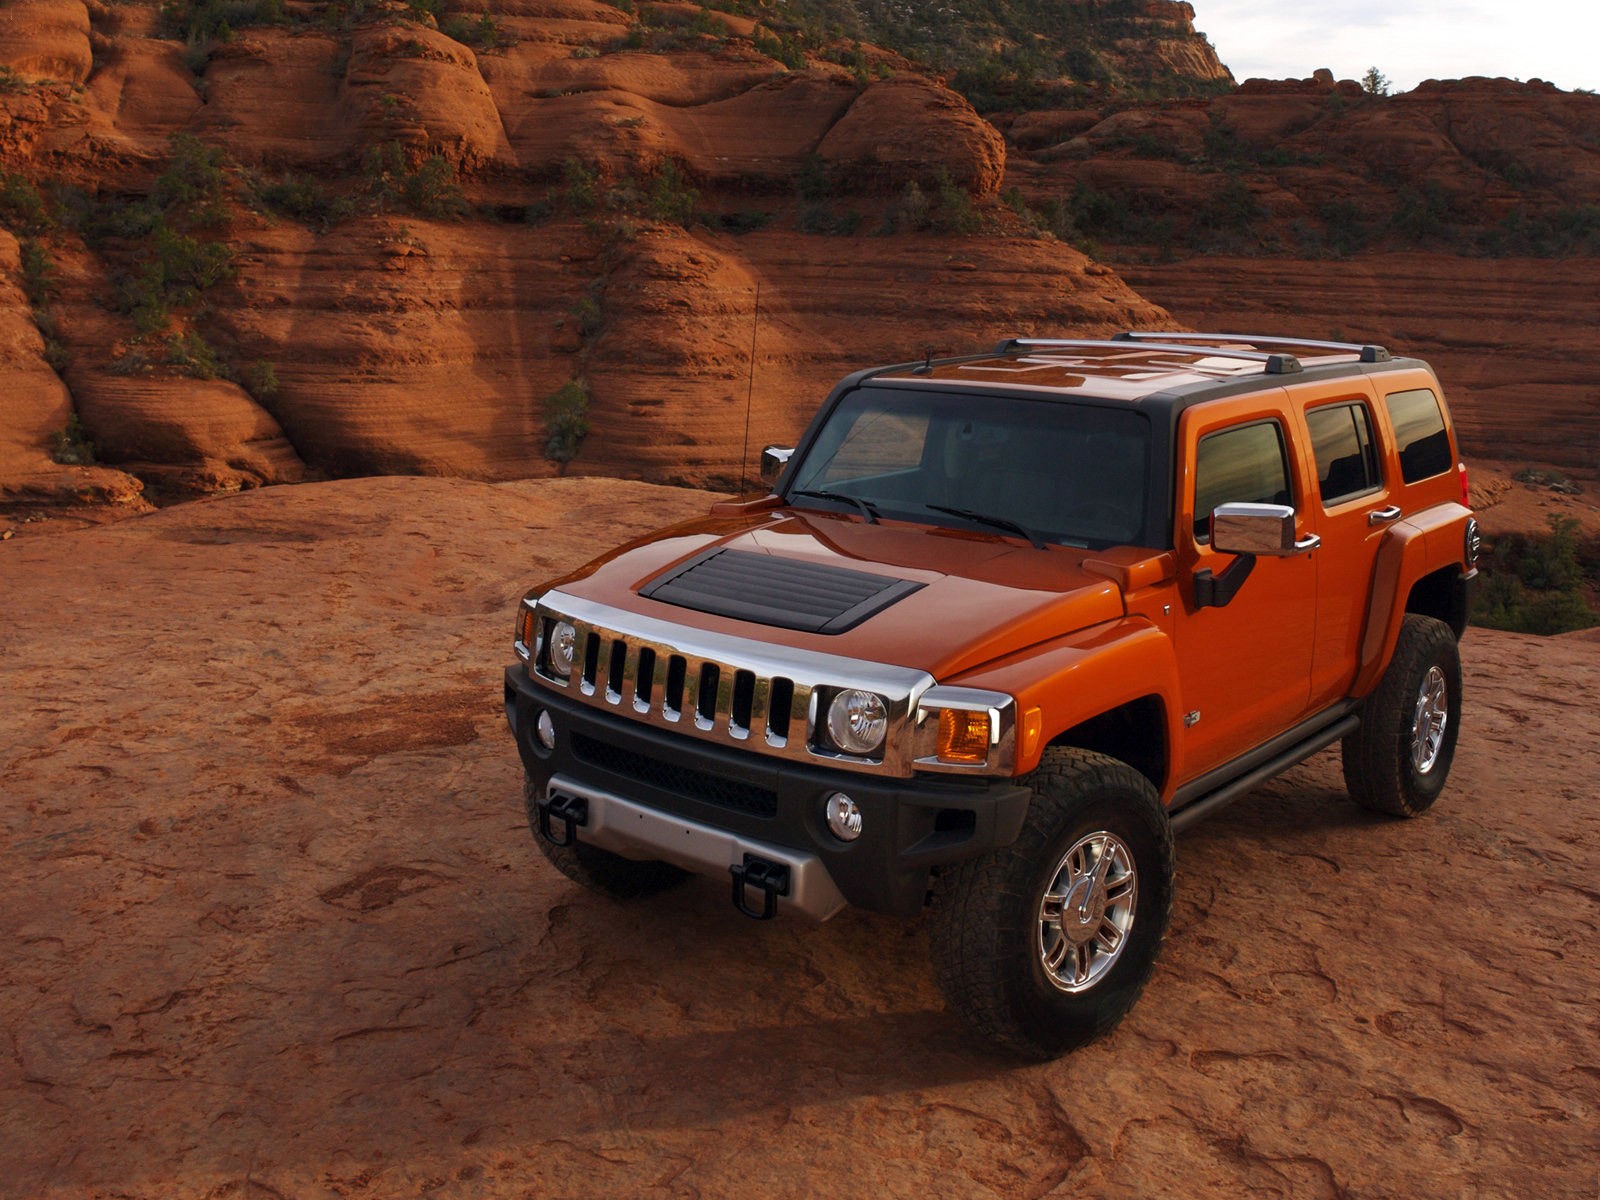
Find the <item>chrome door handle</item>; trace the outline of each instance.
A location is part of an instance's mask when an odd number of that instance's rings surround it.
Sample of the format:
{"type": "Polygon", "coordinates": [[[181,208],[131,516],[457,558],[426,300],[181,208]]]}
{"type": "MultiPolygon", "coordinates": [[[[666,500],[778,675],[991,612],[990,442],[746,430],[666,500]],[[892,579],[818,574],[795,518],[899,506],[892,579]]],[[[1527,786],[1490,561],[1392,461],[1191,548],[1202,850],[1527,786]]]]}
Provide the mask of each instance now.
{"type": "Polygon", "coordinates": [[[1394,521],[1401,517],[1402,511],[1400,507],[1392,505],[1382,509],[1373,510],[1368,513],[1368,521],[1370,527],[1394,521]]]}
{"type": "Polygon", "coordinates": [[[1320,547],[1321,539],[1318,534],[1311,534],[1303,538],[1296,540],[1293,545],[1295,554],[1302,554],[1311,552],[1320,547]]]}

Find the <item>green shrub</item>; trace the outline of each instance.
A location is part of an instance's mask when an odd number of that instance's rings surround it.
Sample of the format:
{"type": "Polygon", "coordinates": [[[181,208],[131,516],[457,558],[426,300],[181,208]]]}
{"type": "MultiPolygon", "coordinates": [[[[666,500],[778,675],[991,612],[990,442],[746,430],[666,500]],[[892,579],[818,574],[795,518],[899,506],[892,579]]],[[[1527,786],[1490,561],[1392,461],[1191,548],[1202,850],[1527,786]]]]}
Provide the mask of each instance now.
{"type": "Polygon", "coordinates": [[[577,324],[580,334],[585,338],[591,338],[601,329],[603,322],[603,314],[597,299],[590,293],[579,298],[572,307],[571,314],[577,324]]]}
{"type": "Polygon", "coordinates": [[[266,402],[275,398],[279,391],[279,380],[273,364],[265,359],[260,359],[249,364],[242,373],[241,384],[257,402],[266,402]]]}
{"type": "Polygon", "coordinates": [[[96,462],[94,445],[87,437],[77,413],[69,414],[65,427],[54,435],[53,460],[59,464],[89,466],[96,462]]]}
{"type": "Polygon", "coordinates": [[[896,212],[897,223],[915,231],[927,230],[932,220],[932,205],[918,183],[912,180],[905,185],[896,212]]]}
{"type": "Polygon", "coordinates": [[[259,185],[255,193],[257,199],[264,207],[308,224],[316,225],[324,229],[350,216],[355,207],[347,197],[332,195],[312,177],[292,173],[279,180],[259,185]]]}
{"type": "Polygon", "coordinates": [[[56,222],[45,199],[32,182],[22,174],[0,171],[0,223],[20,234],[35,235],[47,232],[55,227],[56,222]]]}
{"type": "Polygon", "coordinates": [[[702,218],[710,225],[724,232],[737,235],[756,231],[770,223],[773,218],[773,213],[762,210],[740,210],[732,213],[722,212],[702,218]]]}
{"type": "Polygon", "coordinates": [[[796,71],[804,69],[806,65],[805,45],[801,39],[792,33],[776,34],[758,24],[754,31],[753,40],[755,51],[780,62],[787,70],[796,71]]]}
{"type": "Polygon", "coordinates": [[[801,200],[810,203],[819,203],[827,200],[833,195],[833,186],[829,176],[826,160],[819,154],[812,152],[803,159],[795,181],[796,191],[801,200]]]}
{"type": "Polygon", "coordinates": [[[590,429],[588,415],[590,404],[590,394],[586,382],[579,377],[569,381],[544,401],[546,437],[545,454],[547,458],[561,465],[563,471],[568,463],[575,458],[590,429]]]}
{"type": "Polygon", "coordinates": [[[178,132],[170,140],[172,157],[165,171],[156,179],[150,199],[177,224],[185,228],[214,228],[227,224],[227,181],[224,171],[228,159],[221,149],[208,146],[193,135],[178,132]]]}
{"type": "Polygon", "coordinates": [[[405,178],[402,193],[408,208],[420,215],[437,219],[453,219],[461,216],[469,209],[460,185],[455,165],[441,155],[436,154],[429,157],[405,178]]]}
{"type": "Polygon", "coordinates": [[[414,170],[410,166],[403,146],[396,140],[369,146],[363,154],[362,173],[366,192],[380,212],[396,206],[434,219],[449,219],[464,215],[469,208],[461,188],[455,165],[439,154],[429,155],[414,170]]]}
{"type": "Polygon", "coordinates": [[[669,158],[663,162],[645,189],[644,203],[647,214],[656,220],[687,226],[691,223],[699,193],[688,185],[677,162],[669,158]]]}
{"type": "Polygon", "coordinates": [[[440,31],[446,36],[481,51],[493,51],[513,44],[512,39],[506,36],[499,23],[492,14],[486,12],[473,19],[463,16],[454,17],[441,24],[440,31]]]}
{"type": "Polygon", "coordinates": [[[598,206],[600,198],[600,173],[598,168],[590,166],[575,157],[566,159],[563,165],[563,178],[564,182],[563,199],[570,211],[580,214],[592,212],[598,206]]]}
{"type": "Polygon", "coordinates": [[[33,238],[23,238],[19,244],[24,294],[34,308],[47,307],[56,293],[56,281],[50,256],[43,246],[33,238]]]}
{"type": "Polygon", "coordinates": [[[969,193],[952,180],[945,169],[941,168],[938,174],[936,190],[938,204],[933,219],[933,226],[938,232],[962,235],[972,235],[981,228],[982,220],[972,203],[969,193]]]}
{"type": "Polygon", "coordinates": [[[31,82],[9,66],[0,66],[0,94],[27,92],[32,86],[31,82]]]}
{"type": "Polygon", "coordinates": [[[192,331],[184,334],[171,336],[166,342],[166,362],[191,377],[206,380],[226,377],[228,371],[213,349],[198,332],[192,331]]]}
{"type": "Polygon", "coordinates": [[[1548,517],[1548,535],[1515,535],[1499,538],[1488,544],[1482,565],[1483,583],[1474,599],[1472,622],[1489,627],[1543,635],[1555,634],[1600,625],[1600,616],[1588,603],[1584,591],[1587,577],[1579,543],[1580,524],[1576,519],[1553,514],[1548,517]]]}
{"type": "Polygon", "coordinates": [[[287,23],[284,0],[166,0],[159,11],[157,27],[162,36],[190,42],[230,40],[234,30],[258,25],[287,23]]]}

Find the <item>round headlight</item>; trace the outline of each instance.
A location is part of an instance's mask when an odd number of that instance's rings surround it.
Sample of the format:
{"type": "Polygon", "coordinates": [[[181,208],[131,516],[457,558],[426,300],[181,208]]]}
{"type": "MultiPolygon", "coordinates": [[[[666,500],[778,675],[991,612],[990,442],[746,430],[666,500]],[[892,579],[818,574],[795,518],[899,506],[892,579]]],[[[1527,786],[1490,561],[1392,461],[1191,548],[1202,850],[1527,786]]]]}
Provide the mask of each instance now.
{"type": "Polygon", "coordinates": [[[844,842],[851,842],[859,838],[862,831],[863,820],[861,811],[856,803],[847,795],[841,792],[834,792],[827,799],[825,809],[828,828],[835,837],[844,842]]]}
{"type": "Polygon", "coordinates": [[[565,677],[570,675],[573,667],[576,643],[576,632],[573,625],[565,621],[558,621],[553,624],[550,633],[547,654],[549,666],[554,674],[565,677]]]}
{"type": "Polygon", "coordinates": [[[827,717],[827,729],[830,740],[836,748],[851,754],[866,755],[877,751],[883,743],[887,727],[887,710],[884,700],[875,693],[859,689],[848,689],[838,692],[829,706],[827,717]]]}

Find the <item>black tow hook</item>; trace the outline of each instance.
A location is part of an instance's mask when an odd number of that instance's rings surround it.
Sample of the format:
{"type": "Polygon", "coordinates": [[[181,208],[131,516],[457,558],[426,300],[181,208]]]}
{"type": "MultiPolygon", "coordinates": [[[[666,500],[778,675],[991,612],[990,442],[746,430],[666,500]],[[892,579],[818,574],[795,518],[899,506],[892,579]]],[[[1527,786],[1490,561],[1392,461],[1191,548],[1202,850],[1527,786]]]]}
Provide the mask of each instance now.
{"type": "Polygon", "coordinates": [[[576,838],[576,829],[587,824],[588,802],[582,798],[560,794],[552,794],[538,804],[538,828],[541,835],[554,846],[565,847],[572,845],[576,838]],[[552,825],[552,818],[560,822],[560,837],[552,825]]]}
{"type": "Polygon", "coordinates": [[[786,865],[772,862],[745,852],[742,864],[729,866],[732,877],[732,896],[735,907],[746,916],[758,920],[770,920],[776,915],[778,898],[790,894],[790,868],[786,865]],[[759,908],[750,906],[748,893],[751,888],[761,892],[763,899],[759,908]]]}

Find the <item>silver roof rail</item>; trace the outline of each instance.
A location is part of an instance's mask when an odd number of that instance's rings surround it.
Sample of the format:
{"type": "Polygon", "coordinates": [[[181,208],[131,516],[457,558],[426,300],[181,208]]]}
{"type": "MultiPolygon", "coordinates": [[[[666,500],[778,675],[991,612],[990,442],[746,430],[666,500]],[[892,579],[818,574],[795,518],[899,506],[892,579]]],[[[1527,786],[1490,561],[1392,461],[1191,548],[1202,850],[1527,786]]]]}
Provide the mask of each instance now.
{"type": "Polygon", "coordinates": [[[1211,356],[1261,363],[1265,374],[1292,374],[1303,370],[1302,365],[1294,355],[1241,350],[1189,344],[1154,342],[1119,336],[1114,340],[1016,338],[1006,339],[997,346],[995,354],[1006,354],[1018,349],[1128,349],[1135,344],[1144,349],[1190,354],[1201,348],[1211,356]]]}
{"type": "Polygon", "coordinates": [[[1207,343],[1213,341],[1235,342],[1251,345],[1266,343],[1336,351],[1356,354],[1362,363],[1376,363],[1393,361],[1390,352],[1381,345],[1251,334],[1126,331],[1113,336],[1113,341],[1147,343],[1153,341],[1163,343],[1186,342],[1207,343]]]}

